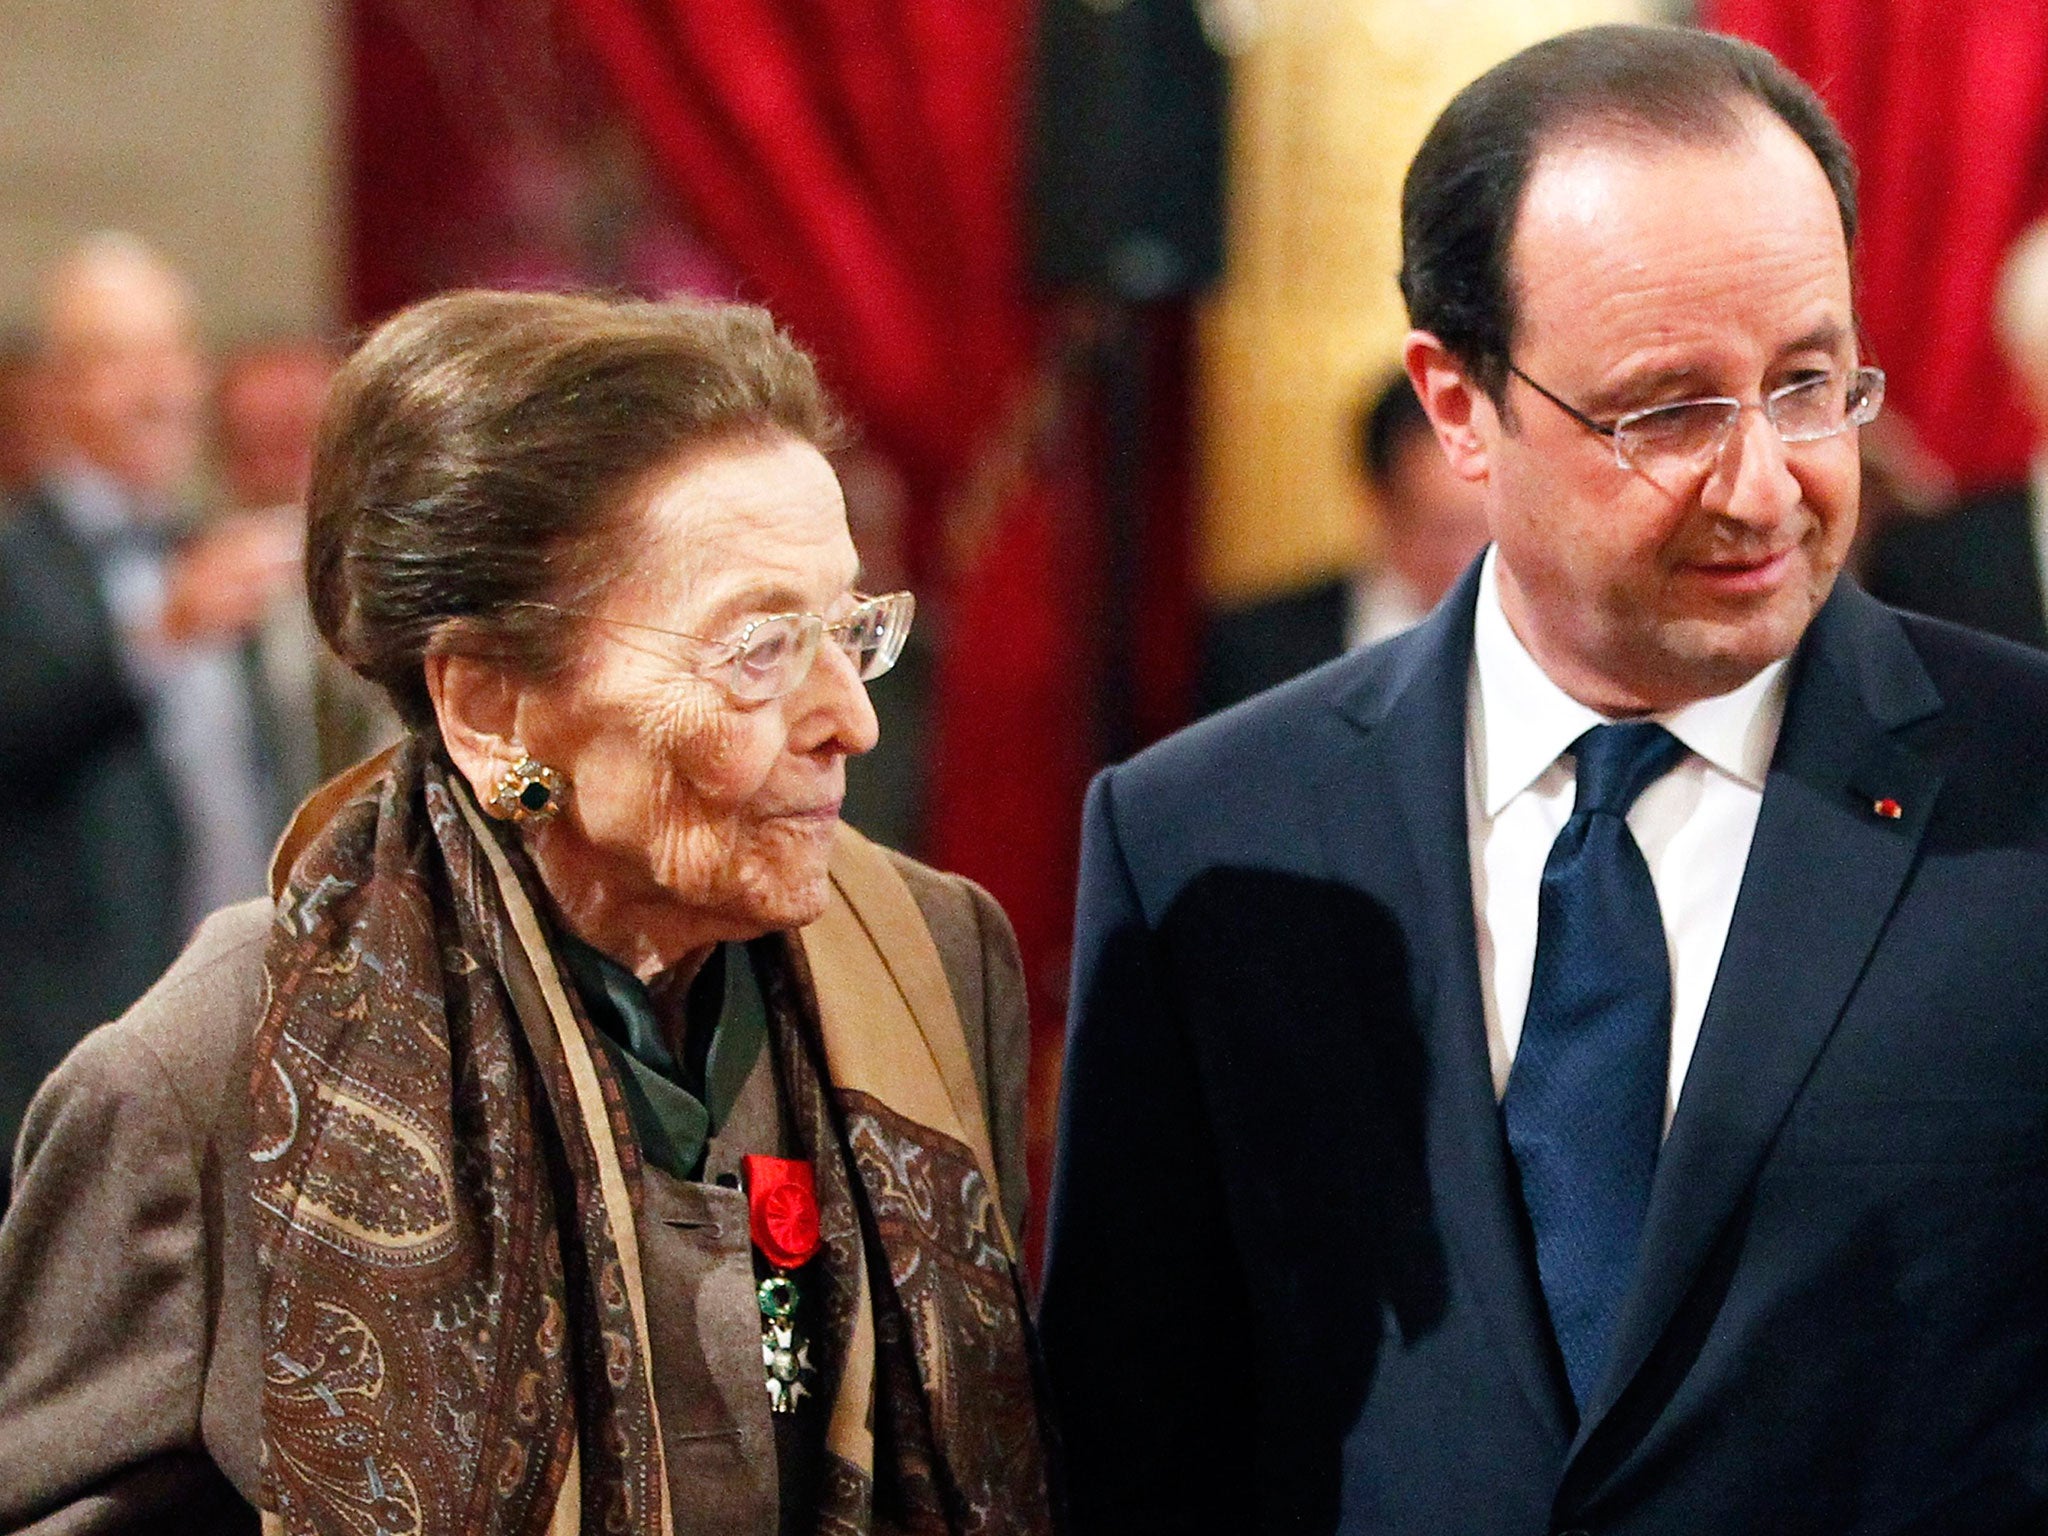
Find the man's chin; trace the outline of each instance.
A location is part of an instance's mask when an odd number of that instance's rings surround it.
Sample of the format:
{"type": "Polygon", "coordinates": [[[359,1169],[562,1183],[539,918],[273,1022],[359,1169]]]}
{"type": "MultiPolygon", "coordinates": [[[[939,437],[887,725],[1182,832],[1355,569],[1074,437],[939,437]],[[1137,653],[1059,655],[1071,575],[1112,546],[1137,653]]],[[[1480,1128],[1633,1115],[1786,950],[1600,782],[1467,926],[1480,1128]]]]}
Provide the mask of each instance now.
{"type": "Polygon", "coordinates": [[[1708,626],[1666,649],[1667,677],[1663,692],[1672,699],[1671,707],[1729,693],[1743,686],[1767,667],[1790,656],[1804,632],[1804,623],[1788,621],[1732,627],[1708,626]]]}

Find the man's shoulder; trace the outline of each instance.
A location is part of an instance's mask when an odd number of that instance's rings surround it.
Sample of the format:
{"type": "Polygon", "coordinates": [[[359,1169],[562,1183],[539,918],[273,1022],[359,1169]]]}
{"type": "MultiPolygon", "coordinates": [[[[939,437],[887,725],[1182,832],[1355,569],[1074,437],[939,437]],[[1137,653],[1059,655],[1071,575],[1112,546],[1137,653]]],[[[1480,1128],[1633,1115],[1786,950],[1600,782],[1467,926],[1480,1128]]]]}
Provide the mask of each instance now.
{"type": "Polygon", "coordinates": [[[1376,717],[1398,684],[1405,661],[1419,643],[1419,633],[1412,631],[1369,648],[1344,654],[1272,689],[1191,724],[1134,756],[1113,771],[1124,793],[1211,796],[1218,788],[1251,789],[1248,773],[1290,784],[1316,771],[1324,758],[1356,725],[1376,717]]]}
{"type": "Polygon", "coordinates": [[[1401,778],[1387,778],[1379,726],[1411,677],[1412,632],[1363,651],[1353,652],[1183,730],[1099,776],[1091,794],[1101,830],[1109,831],[1148,901],[1213,868],[1305,870],[1324,866],[1328,816],[1374,784],[1398,797],[1401,778]]]}
{"type": "Polygon", "coordinates": [[[0,499],[0,570],[11,565],[44,566],[52,554],[82,560],[84,552],[66,524],[54,495],[42,486],[30,486],[0,499]]]}

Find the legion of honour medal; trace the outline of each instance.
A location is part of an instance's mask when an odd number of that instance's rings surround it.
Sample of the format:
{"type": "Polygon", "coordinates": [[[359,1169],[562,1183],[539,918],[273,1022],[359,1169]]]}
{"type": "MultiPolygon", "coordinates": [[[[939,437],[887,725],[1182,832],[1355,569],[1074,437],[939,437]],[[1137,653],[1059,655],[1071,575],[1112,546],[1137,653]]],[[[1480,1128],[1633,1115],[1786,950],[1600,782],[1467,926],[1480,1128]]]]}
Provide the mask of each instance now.
{"type": "Polygon", "coordinates": [[[758,1282],[756,1296],[762,1320],[762,1359],[772,1412],[793,1413],[810,1390],[808,1379],[814,1372],[798,1315],[800,1293],[795,1272],[813,1257],[821,1243],[812,1166],[806,1161],[748,1154],[743,1160],[752,1241],[773,1272],[758,1282]]]}

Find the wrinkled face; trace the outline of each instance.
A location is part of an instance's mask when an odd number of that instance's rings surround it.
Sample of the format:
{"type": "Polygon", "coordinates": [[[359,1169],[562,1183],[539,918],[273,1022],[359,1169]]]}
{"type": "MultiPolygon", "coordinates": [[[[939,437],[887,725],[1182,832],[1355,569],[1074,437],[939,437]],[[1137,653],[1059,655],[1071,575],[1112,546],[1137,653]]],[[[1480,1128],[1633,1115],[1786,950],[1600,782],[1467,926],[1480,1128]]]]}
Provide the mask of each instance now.
{"type": "MultiPolygon", "coordinates": [[[[1728,691],[1792,650],[1833,585],[1855,530],[1859,479],[1855,433],[1787,447],[1759,410],[1748,410],[1718,458],[1695,473],[1653,479],[1617,466],[1612,445],[1511,377],[1503,412],[1482,398],[1473,411],[1492,534],[1500,552],[1503,604],[1518,635],[1554,679],[1585,703],[1612,714],[1661,709],[1728,691]]],[[[1777,387],[1818,369],[1850,369],[1857,360],[1847,251],[1834,198],[1815,158],[1787,128],[1759,112],[1733,143],[1706,146],[1601,136],[1564,142],[1544,152],[1528,184],[1511,251],[1520,304],[1514,360],[1526,373],[1594,419],[1700,396],[1729,396],[1753,405],[1777,387]]]]}
{"type": "MultiPolygon", "coordinates": [[[[590,623],[577,665],[522,698],[518,728],[531,755],[565,772],[572,786],[563,816],[533,829],[533,849],[552,894],[579,930],[616,929],[620,912],[641,909],[667,933],[685,929],[696,942],[746,938],[808,922],[824,910],[827,859],[844,791],[844,760],[873,746],[877,726],[863,686],[843,652],[827,641],[803,684],[779,699],[745,704],[688,668],[704,651],[645,632],[590,623]]],[[[851,607],[857,564],[838,484],[824,457],[804,443],[773,437],[736,440],[695,451],[655,478],[618,538],[632,569],[590,610],[605,618],[711,638],[734,637],[753,618],[794,611],[839,618],[851,607]]]]}

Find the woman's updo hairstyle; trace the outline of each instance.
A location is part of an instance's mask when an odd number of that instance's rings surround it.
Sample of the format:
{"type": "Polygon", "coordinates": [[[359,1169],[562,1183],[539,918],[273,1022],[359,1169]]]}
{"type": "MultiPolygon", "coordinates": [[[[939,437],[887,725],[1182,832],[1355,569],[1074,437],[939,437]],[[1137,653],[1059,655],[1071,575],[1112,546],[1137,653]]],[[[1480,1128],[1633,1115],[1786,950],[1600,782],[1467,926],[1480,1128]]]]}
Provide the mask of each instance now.
{"type": "Polygon", "coordinates": [[[383,689],[406,724],[427,730],[434,718],[422,667],[430,646],[453,624],[462,649],[498,655],[537,679],[555,674],[568,661],[575,637],[558,619],[519,605],[541,601],[578,609],[633,561],[621,522],[640,483],[691,448],[721,439],[782,433],[826,451],[838,445],[841,426],[808,358],[758,307],[690,302],[637,302],[586,296],[469,291],[433,298],[400,311],[369,336],[336,378],[319,432],[308,498],[306,569],[311,608],[322,635],[345,664],[383,689]]]}

